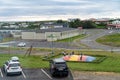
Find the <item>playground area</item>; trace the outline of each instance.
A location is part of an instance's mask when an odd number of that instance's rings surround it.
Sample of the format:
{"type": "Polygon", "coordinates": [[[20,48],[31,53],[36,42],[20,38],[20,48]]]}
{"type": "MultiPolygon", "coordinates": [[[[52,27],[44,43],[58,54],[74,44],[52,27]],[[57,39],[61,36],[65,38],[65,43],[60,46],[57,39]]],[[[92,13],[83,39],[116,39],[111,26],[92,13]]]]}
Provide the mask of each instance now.
{"type": "Polygon", "coordinates": [[[72,61],[85,62],[91,62],[95,60],[96,58],[95,57],[81,54],[79,55],[69,55],[63,56],[63,59],[66,61],[72,61]]]}

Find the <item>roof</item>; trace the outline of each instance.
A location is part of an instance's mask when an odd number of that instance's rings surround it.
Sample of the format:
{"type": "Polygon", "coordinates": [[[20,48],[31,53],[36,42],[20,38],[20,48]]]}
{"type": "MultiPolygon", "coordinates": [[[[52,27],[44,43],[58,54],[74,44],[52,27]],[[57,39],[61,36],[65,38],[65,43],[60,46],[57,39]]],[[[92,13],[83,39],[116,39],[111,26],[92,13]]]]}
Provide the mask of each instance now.
{"type": "Polygon", "coordinates": [[[66,24],[61,24],[55,23],[57,24],[53,23],[55,24],[43,24],[40,26],[64,26],[66,24]]]}
{"type": "Polygon", "coordinates": [[[120,24],[109,24],[106,26],[110,27],[108,26],[116,27],[120,28],[120,24]]]}
{"type": "Polygon", "coordinates": [[[54,28],[46,29],[34,30],[25,30],[22,32],[34,32],[39,33],[52,32],[57,32],[68,31],[78,29],[76,28],[71,28],[66,27],[62,28],[54,28]]]}
{"type": "Polygon", "coordinates": [[[19,61],[19,58],[16,56],[14,56],[10,58],[12,59],[10,60],[15,61],[19,61]]]}
{"type": "Polygon", "coordinates": [[[57,58],[52,61],[56,62],[60,63],[58,62],[64,62],[66,61],[62,59],[64,58],[57,58]]]}

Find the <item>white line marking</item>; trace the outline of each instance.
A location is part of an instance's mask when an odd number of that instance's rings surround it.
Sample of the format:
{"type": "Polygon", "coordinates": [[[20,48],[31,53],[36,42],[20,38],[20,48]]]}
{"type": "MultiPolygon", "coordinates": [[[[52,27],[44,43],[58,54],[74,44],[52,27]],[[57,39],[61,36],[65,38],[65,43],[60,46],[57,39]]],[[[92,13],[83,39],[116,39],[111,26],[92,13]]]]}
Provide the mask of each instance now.
{"type": "Polygon", "coordinates": [[[26,77],[23,71],[22,70],[22,74],[25,79],[26,79],[26,77]]]}
{"type": "Polygon", "coordinates": [[[42,68],[41,70],[42,72],[51,79],[52,79],[52,77],[46,73],[42,68]]]}
{"type": "Polygon", "coordinates": [[[1,77],[3,77],[3,75],[1,70],[0,68],[1,77]]]}

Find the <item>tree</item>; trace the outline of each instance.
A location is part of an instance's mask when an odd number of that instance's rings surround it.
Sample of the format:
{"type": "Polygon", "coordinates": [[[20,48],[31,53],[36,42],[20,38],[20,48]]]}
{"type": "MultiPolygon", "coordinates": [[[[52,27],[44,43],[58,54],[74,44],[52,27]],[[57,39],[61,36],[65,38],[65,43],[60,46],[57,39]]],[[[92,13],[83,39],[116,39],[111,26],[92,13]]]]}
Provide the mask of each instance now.
{"type": "Polygon", "coordinates": [[[84,28],[88,29],[92,28],[96,28],[97,25],[93,22],[91,21],[86,21],[82,22],[83,29],[84,28]]]}
{"type": "Polygon", "coordinates": [[[56,23],[64,23],[64,21],[62,20],[57,20],[56,23]]]}
{"type": "Polygon", "coordinates": [[[69,23],[69,27],[73,28],[77,28],[81,26],[82,25],[80,19],[76,19],[70,22],[69,23]]]}

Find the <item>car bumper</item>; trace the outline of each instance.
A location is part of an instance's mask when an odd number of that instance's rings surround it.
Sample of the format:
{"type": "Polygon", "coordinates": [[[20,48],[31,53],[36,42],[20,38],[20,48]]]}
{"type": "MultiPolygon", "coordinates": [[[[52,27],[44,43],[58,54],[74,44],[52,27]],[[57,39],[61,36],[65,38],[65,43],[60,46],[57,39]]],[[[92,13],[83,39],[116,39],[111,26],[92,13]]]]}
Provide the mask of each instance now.
{"type": "Polygon", "coordinates": [[[68,76],[69,72],[67,71],[56,71],[58,72],[53,72],[53,75],[56,76],[68,76]]]}
{"type": "Polygon", "coordinates": [[[22,72],[22,69],[18,70],[7,70],[7,73],[10,74],[18,74],[22,72]]]}

